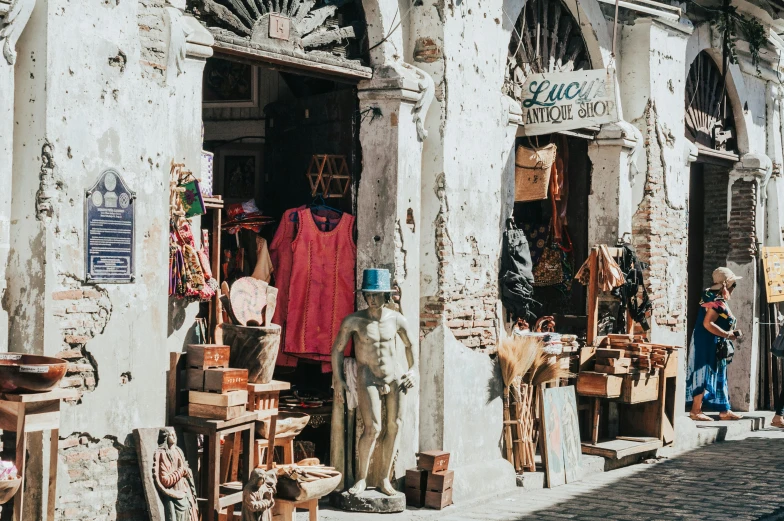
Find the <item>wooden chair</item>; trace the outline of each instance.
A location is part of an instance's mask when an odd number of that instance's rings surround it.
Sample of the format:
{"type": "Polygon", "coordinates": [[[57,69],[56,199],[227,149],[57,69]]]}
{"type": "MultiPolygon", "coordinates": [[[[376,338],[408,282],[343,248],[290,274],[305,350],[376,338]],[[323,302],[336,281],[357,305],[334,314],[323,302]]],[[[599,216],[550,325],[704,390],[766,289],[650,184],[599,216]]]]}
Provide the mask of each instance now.
{"type": "MultiPolygon", "coordinates": [[[[268,418],[270,419],[270,425],[267,443],[267,454],[266,467],[268,471],[273,467],[275,439],[280,391],[290,389],[290,383],[272,380],[270,383],[262,384],[248,383],[248,410],[257,412],[258,418],[258,422],[268,418]]],[[[257,450],[257,459],[256,464],[259,465],[262,461],[257,450]]],[[[293,447],[291,450],[291,456],[293,461],[293,447]]],[[[286,449],[284,445],[284,454],[286,449]]]]}
{"type": "Polygon", "coordinates": [[[309,514],[309,521],[318,521],[318,498],[297,502],[276,498],[273,510],[273,521],[295,521],[296,509],[308,510],[309,514]]]}

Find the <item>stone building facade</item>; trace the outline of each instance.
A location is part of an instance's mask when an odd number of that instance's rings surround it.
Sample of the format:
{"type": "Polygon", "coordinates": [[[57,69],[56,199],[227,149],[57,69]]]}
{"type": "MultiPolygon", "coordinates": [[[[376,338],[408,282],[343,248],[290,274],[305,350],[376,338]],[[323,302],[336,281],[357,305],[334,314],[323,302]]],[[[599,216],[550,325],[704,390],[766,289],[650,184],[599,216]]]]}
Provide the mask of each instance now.
{"type": "MultiPolygon", "coordinates": [[[[167,294],[169,167],[172,161],[198,165],[200,150],[202,72],[217,40],[183,0],[77,0],[0,0],[0,243],[0,288],[2,292],[0,350],[61,356],[70,362],[64,385],[80,389],[80,398],[66,407],[59,443],[58,520],[146,519],[131,433],[134,428],[159,426],[165,422],[167,354],[187,344],[196,308],[169,301],[167,294]],[[106,168],[116,168],[137,193],[136,278],[130,285],[84,284],[84,192],[106,168]]],[[[456,500],[467,499],[515,486],[514,470],[501,456],[501,382],[491,351],[507,331],[497,286],[502,229],[514,206],[514,146],[522,122],[520,104],[504,92],[510,43],[525,0],[398,2],[361,0],[369,50],[361,66],[373,73],[356,84],[360,113],[374,112],[359,125],[362,165],[357,197],[357,268],[389,267],[401,292],[400,308],[411,324],[419,324],[421,385],[412,393],[418,406],[409,409],[396,475],[413,465],[416,450],[440,449],[452,452],[456,500]]],[[[690,165],[710,154],[687,139],[685,98],[690,67],[703,51],[721,68],[721,42],[711,25],[686,9],[678,22],[626,12],[618,26],[614,57],[612,12],[595,0],[563,0],[562,5],[579,28],[592,69],[616,68],[622,121],[599,128],[589,143],[588,245],[630,240],[650,267],[646,282],[653,301],[652,341],[680,345],[687,343],[688,285],[706,283],[688,279],[690,165]]],[[[732,304],[746,333],[730,372],[732,406],[741,410],[755,407],[759,358],[759,246],[782,246],[784,183],[781,179],[784,89],[778,79],[779,48],[769,44],[757,65],[739,43],[739,63],[728,66],[727,91],[734,115],[736,150],[708,168],[712,183],[705,183],[705,219],[715,224],[704,240],[705,270],[722,263],[744,277],[732,304]]],[[[47,487],[37,487],[52,439],[31,439],[30,459],[31,497],[26,519],[40,519],[47,487]]],[[[738,8],[779,33],[784,29],[784,16],[739,0],[738,8]]],[[[683,377],[679,379],[678,402],[683,403],[683,377]]],[[[678,417],[676,432],[689,420],[678,417]]]]}

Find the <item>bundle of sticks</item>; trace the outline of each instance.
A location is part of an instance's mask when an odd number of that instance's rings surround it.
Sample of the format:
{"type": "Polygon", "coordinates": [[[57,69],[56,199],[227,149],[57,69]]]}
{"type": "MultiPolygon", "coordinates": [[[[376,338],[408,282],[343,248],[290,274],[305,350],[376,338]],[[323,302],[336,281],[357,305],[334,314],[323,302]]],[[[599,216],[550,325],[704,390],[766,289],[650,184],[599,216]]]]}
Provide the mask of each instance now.
{"type": "Polygon", "coordinates": [[[657,370],[663,368],[667,361],[668,352],[672,347],[644,342],[638,337],[631,337],[627,335],[609,335],[599,346],[605,346],[596,349],[595,357],[596,361],[594,371],[612,375],[646,373],[655,374],[657,370]]]}

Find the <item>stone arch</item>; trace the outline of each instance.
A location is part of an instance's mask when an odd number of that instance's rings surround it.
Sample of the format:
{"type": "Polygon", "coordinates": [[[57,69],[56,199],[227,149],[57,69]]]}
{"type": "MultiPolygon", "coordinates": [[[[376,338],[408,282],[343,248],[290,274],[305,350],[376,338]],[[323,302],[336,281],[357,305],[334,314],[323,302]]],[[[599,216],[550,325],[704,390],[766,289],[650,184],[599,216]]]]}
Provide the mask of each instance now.
{"type": "MultiPolygon", "coordinates": [[[[750,97],[742,80],[742,72],[737,64],[730,64],[727,79],[726,92],[733,112],[736,134],[737,153],[741,156],[751,151],[747,127],[743,109],[750,97]]],[[[685,67],[685,78],[689,75],[690,68],[699,55],[703,51],[713,59],[719,69],[722,70],[722,54],[720,49],[714,46],[709,24],[705,23],[701,25],[692,33],[687,44],[685,67]]]]}

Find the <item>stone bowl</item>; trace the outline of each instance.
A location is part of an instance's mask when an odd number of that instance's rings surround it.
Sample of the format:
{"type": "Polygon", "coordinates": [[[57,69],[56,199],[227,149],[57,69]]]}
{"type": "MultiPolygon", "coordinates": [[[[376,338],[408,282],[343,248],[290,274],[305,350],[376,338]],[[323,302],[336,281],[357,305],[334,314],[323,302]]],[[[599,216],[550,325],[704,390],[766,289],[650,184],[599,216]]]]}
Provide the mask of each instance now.
{"type": "Polygon", "coordinates": [[[49,391],[57,387],[65,375],[68,363],[64,360],[52,357],[14,353],[0,353],[0,392],[42,392],[49,391]]]}
{"type": "Polygon", "coordinates": [[[15,479],[0,480],[0,505],[7,503],[17,492],[21,484],[21,478],[13,478],[15,479]]]}

